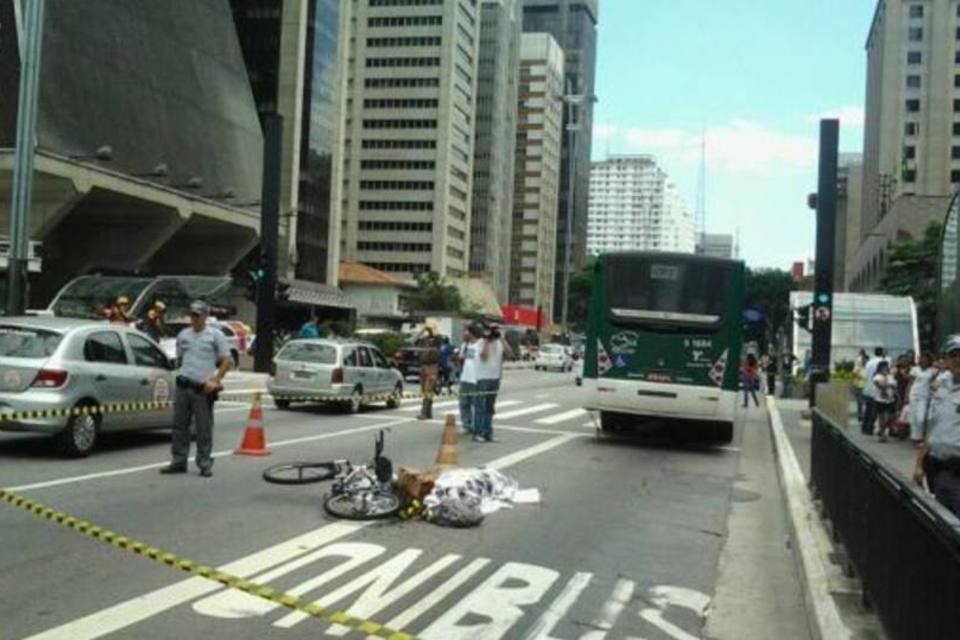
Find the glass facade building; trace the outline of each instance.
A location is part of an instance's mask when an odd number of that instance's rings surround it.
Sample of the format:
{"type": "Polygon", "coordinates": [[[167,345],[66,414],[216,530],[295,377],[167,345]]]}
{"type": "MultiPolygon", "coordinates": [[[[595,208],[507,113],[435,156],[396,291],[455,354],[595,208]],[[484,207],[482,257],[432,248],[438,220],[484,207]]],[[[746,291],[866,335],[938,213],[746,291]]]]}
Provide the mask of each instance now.
{"type": "Polygon", "coordinates": [[[554,311],[558,316],[562,307],[567,215],[567,200],[569,196],[570,170],[569,154],[574,153],[574,172],[575,184],[572,223],[572,269],[575,273],[586,261],[587,221],[593,117],[593,101],[595,81],[598,0],[524,0],[523,17],[523,32],[528,33],[544,32],[551,34],[563,49],[565,57],[565,93],[586,96],[582,107],[565,107],[564,130],[573,120],[578,126],[572,150],[569,133],[564,136],[562,155],[560,199],[557,229],[557,261],[554,311]]]}
{"type": "Polygon", "coordinates": [[[281,0],[230,0],[251,84],[260,114],[277,112],[282,104],[302,104],[298,123],[293,123],[285,113],[284,127],[299,127],[299,145],[295,211],[286,213],[295,215],[296,246],[294,278],[321,283],[330,281],[330,251],[336,247],[331,241],[331,228],[333,200],[334,155],[337,144],[338,84],[337,66],[340,41],[341,3],[337,0],[307,0],[306,14],[299,17],[307,24],[285,23],[283,17],[284,8],[281,0]],[[282,33],[285,26],[291,30],[305,30],[304,44],[291,53],[297,60],[284,60],[282,48],[285,37],[300,42],[297,33],[282,33]],[[302,58],[303,76],[290,83],[281,83],[282,64],[298,64],[302,58]],[[301,96],[280,96],[279,91],[288,89],[300,92],[301,96]]]}

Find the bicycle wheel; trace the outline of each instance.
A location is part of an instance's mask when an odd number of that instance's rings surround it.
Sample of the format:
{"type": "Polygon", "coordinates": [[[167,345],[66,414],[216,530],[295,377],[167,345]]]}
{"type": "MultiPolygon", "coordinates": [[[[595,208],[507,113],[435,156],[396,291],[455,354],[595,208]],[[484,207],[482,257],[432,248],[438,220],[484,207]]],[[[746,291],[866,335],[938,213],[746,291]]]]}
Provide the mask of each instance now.
{"type": "Polygon", "coordinates": [[[275,484],[296,485],[314,483],[325,481],[334,477],[337,471],[337,465],[331,462],[316,463],[312,462],[295,462],[271,466],[262,473],[264,480],[275,484]]]}
{"type": "Polygon", "coordinates": [[[400,499],[395,493],[380,491],[365,491],[335,494],[326,497],[323,504],[325,511],[334,517],[351,520],[371,520],[388,518],[397,515],[400,509],[400,499]]]}

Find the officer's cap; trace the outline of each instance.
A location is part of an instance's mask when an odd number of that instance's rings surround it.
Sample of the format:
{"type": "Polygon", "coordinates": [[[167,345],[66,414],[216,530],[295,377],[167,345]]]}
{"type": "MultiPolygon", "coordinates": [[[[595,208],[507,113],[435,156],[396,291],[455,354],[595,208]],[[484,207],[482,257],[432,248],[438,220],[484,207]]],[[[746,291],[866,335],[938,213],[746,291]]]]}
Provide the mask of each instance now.
{"type": "Polygon", "coordinates": [[[190,305],[189,309],[191,314],[206,316],[209,314],[209,308],[206,302],[199,300],[194,300],[190,305]]]}

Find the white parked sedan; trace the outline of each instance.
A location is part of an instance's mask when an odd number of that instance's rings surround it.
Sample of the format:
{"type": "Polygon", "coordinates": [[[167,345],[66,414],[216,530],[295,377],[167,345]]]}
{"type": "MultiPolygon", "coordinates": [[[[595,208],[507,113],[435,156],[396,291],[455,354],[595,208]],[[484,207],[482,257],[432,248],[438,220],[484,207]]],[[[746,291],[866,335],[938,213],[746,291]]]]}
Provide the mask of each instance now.
{"type": "Polygon", "coordinates": [[[380,350],[368,343],[346,340],[316,339],[300,339],[288,342],[274,358],[273,371],[267,382],[267,387],[279,409],[287,409],[292,402],[322,402],[341,399],[349,411],[355,413],[371,402],[385,402],[388,408],[398,407],[403,391],[401,372],[390,366],[380,350]]]}
{"type": "Polygon", "coordinates": [[[540,347],[539,352],[535,361],[535,369],[542,370],[555,369],[561,371],[572,371],[573,363],[572,357],[565,346],[560,344],[548,344],[540,347]]]}

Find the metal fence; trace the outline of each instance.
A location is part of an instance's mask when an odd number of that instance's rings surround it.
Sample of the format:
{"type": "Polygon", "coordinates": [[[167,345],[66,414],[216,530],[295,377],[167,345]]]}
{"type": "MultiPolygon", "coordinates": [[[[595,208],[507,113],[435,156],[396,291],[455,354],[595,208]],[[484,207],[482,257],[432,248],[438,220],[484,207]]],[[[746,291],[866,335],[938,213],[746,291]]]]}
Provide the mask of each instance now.
{"type": "Polygon", "coordinates": [[[960,523],[929,497],[918,490],[899,472],[862,450],[825,414],[818,410],[813,417],[811,476],[814,489],[832,522],[835,535],[843,545],[862,583],[865,593],[877,612],[890,638],[900,640],[960,638],[960,523]]]}

